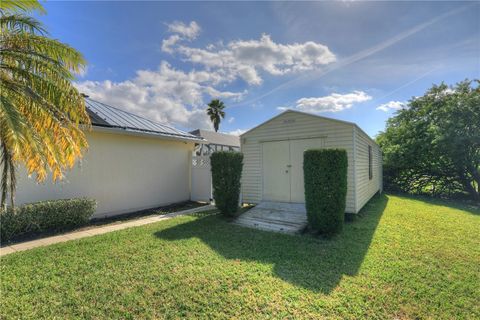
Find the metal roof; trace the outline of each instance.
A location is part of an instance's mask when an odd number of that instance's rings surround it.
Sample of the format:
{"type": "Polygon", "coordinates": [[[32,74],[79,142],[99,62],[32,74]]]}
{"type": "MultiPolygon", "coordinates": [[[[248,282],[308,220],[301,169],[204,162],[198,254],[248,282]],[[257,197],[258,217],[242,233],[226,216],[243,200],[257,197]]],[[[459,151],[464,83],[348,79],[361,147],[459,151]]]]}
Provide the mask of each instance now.
{"type": "Polygon", "coordinates": [[[240,138],[237,136],[205,130],[201,129],[196,130],[189,132],[194,135],[202,137],[207,140],[208,144],[213,144],[227,146],[236,147],[240,147],[240,138]]]}
{"type": "Polygon", "coordinates": [[[87,111],[90,117],[93,126],[122,129],[131,132],[138,132],[150,134],[157,136],[169,137],[182,139],[195,140],[197,141],[202,139],[194,135],[174,128],[169,126],[163,125],[145,118],[139,116],[88,98],[85,99],[87,111]]]}

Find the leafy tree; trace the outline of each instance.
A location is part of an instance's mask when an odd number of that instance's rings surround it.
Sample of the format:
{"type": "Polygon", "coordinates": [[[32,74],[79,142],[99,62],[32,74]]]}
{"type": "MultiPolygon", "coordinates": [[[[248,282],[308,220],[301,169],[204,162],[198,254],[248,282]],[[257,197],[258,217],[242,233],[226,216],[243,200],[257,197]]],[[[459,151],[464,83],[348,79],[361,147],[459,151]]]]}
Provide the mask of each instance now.
{"type": "Polygon", "coordinates": [[[429,193],[435,195],[452,195],[460,192],[469,194],[473,199],[480,200],[480,80],[471,81],[466,80],[450,87],[443,83],[428,90],[424,96],[410,100],[407,107],[388,120],[386,130],[379,135],[377,139],[384,153],[385,187],[412,193],[429,193]]]}
{"type": "Polygon", "coordinates": [[[44,180],[50,169],[54,181],[62,178],[62,174],[65,169],[71,167],[88,144],[79,124],[89,127],[90,121],[84,105],[84,99],[72,84],[73,76],[85,67],[85,60],[79,52],[65,44],[49,38],[47,33],[39,21],[27,15],[35,11],[44,11],[38,1],[16,1],[2,0],[0,4],[0,146],[0,157],[2,170],[1,183],[1,207],[6,208],[7,193],[9,192],[11,205],[14,205],[16,166],[20,162],[26,167],[28,174],[35,174],[38,181],[44,180]]]}
{"type": "Polygon", "coordinates": [[[225,117],[225,111],[224,113],[225,106],[223,102],[218,99],[213,99],[208,105],[207,112],[207,114],[212,122],[216,133],[218,131],[221,120],[221,119],[225,117]]]}

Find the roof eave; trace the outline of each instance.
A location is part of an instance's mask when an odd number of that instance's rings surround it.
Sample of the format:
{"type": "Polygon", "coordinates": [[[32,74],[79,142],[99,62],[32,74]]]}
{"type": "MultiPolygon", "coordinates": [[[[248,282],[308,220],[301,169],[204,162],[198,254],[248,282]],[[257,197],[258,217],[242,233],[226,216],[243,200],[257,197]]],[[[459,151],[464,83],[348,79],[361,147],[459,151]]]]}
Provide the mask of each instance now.
{"type": "Polygon", "coordinates": [[[323,119],[336,122],[341,123],[355,127],[358,129],[368,137],[372,142],[378,146],[378,143],[371,137],[361,128],[356,124],[356,123],[338,119],[323,116],[306,112],[296,110],[288,109],[284,111],[267,120],[248,130],[239,136],[242,138],[246,135],[254,130],[287,113],[296,113],[323,119]]]}
{"type": "Polygon", "coordinates": [[[128,135],[155,138],[165,140],[171,140],[187,142],[198,143],[206,143],[205,139],[194,137],[186,137],[166,134],[162,133],[148,132],[137,131],[126,129],[114,127],[108,127],[92,125],[91,127],[93,131],[98,132],[103,132],[107,133],[128,135]]]}

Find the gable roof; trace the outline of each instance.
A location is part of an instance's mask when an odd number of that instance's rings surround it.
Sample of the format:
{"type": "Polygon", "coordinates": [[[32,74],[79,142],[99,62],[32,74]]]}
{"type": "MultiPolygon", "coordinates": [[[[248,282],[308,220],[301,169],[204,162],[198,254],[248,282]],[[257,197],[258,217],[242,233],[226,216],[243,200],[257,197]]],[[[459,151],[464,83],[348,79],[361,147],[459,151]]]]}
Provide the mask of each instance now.
{"type": "Polygon", "coordinates": [[[294,113],[309,116],[327,120],[348,125],[349,125],[356,128],[366,135],[373,143],[378,145],[374,139],[372,138],[362,129],[355,123],[347,121],[331,118],[310,113],[296,110],[288,109],[273,117],[248,130],[239,136],[242,137],[256,129],[268,123],[273,120],[282,116],[288,113],[294,113]]]}
{"type": "Polygon", "coordinates": [[[156,136],[187,140],[203,141],[203,139],[184,131],[168,126],[156,122],[111,106],[85,97],[86,108],[92,124],[92,126],[97,127],[110,128],[132,133],[142,133],[154,136],[156,136]]]}
{"type": "Polygon", "coordinates": [[[239,136],[236,136],[228,134],[221,133],[200,129],[196,129],[196,130],[189,132],[192,134],[203,138],[206,139],[209,144],[214,144],[235,147],[240,147],[240,140],[239,136]]]}

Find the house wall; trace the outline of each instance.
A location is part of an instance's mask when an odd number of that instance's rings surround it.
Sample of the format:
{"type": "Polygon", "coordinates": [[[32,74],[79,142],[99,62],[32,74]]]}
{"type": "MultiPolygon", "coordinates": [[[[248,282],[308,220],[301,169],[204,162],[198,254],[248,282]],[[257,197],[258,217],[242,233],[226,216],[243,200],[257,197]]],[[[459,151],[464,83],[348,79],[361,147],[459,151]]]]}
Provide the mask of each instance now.
{"type": "Polygon", "coordinates": [[[185,142],[145,136],[139,136],[94,131],[86,133],[89,144],[89,149],[85,154],[82,160],[77,163],[74,168],[66,173],[66,178],[60,182],[53,184],[50,179],[41,184],[37,184],[34,179],[26,176],[25,170],[21,168],[18,179],[17,195],[16,199],[18,204],[33,202],[44,200],[84,197],[96,199],[98,203],[98,207],[94,217],[105,217],[164,205],[177,202],[185,201],[190,199],[191,156],[194,145],[192,142],[185,142]]]}
{"type": "Polygon", "coordinates": [[[381,191],[382,187],[382,155],[379,146],[366,134],[361,130],[355,127],[354,131],[355,139],[355,163],[356,171],[355,169],[356,195],[356,212],[359,212],[361,209],[376,192],[381,191]],[[368,145],[372,147],[372,170],[373,175],[371,180],[369,178],[368,145]]]}
{"type": "Polygon", "coordinates": [[[347,150],[348,160],[348,184],[346,206],[346,212],[355,213],[354,178],[353,151],[353,143],[354,139],[353,130],[354,126],[350,124],[306,114],[295,112],[286,112],[278,116],[241,136],[241,150],[244,154],[244,165],[242,177],[242,201],[248,203],[259,203],[262,199],[263,190],[262,163],[262,141],[303,139],[302,138],[324,137],[325,144],[325,148],[341,148],[347,150]]]}

